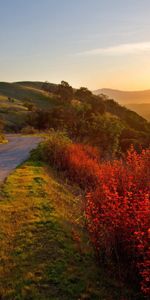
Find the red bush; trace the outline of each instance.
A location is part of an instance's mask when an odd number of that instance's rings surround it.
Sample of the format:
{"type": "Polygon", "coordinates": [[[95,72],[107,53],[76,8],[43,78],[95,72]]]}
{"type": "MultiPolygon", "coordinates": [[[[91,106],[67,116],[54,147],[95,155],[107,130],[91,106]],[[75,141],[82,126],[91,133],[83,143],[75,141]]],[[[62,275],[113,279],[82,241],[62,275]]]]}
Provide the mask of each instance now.
{"type": "Polygon", "coordinates": [[[68,147],[67,148],[65,153],[66,157],[65,161],[67,170],[69,175],[70,179],[78,184],[85,189],[91,189],[95,188],[99,181],[99,166],[97,156],[97,152],[95,148],[89,147],[84,146],[79,144],[73,144],[68,147]]]}
{"type": "Polygon", "coordinates": [[[51,164],[52,163],[58,170],[65,171],[72,182],[79,184],[82,188],[87,189],[97,188],[96,187],[99,181],[99,153],[97,149],[93,147],[79,144],[65,143],[58,143],[58,139],[53,140],[48,142],[44,147],[45,151],[44,156],[47,161],[51,164]]]}
{"type": "Polygon", "coordinates": [[[65,143],[57,143],[52,141],[50,145],[49,160],[55,164],[59,170],[65,170],[70,180],[78,184],[88,192],[86,196],[86,212],[87,226],[93,243],[98,253],[104,253],[108,257],[117,257],[122,264],[129,269],[135,270],[135,274],[139,274],[141,278],[141,289],[146,295],[150,295],[150,289],[149,287],[150,279],[150,204],[149,200],[150,194],[149,186],[150,182],[150,150],[143,150],[140,155],[132,148],[128,153],[126,159],[122,160],[117,160],[110,162],[100,163],[99,158],[99,154],[96,148],[79,144],[65,143]]]}
{"type": "Polygon", "coordinates": [[[138,268],[140,274],[142,279],[141,284],[142,291],[148,295],[150,291],[149,285],[150,281],[150,249],[149,245],[150,239],[150,204],[149,200],[150,166],[150,150],[143,150],[141,154],[137,154],[132,148],[128,153],[128,155],[125,162],[121,160],[110,163],[101,164],[100,169],[100,181],[96,190],[87,194],[87,200],[86,213],[88,228],[93,242],[97,251],[103,250],[107,256],[117,252],[120,261],[125,261],[130,262],[132,268],[138,268]]]}

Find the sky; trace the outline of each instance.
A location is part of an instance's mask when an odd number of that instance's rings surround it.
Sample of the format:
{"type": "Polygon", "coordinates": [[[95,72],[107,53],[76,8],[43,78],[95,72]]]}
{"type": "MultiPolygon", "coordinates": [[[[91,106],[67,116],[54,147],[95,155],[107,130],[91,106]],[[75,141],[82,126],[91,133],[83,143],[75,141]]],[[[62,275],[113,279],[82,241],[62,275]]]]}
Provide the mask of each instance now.
{"type": "Polygon", "coordinates": [[[58,83],[62,80],[68,81],[72,86],[76,87],[85,86],[92,90],[100,88],[111,88],[123,90],[139,90],[150,89],[150,0],[41,0],[0,0],[0,81],[6,81],[10,82],[27,80],[40,81],[46,81],[58,83]]]}

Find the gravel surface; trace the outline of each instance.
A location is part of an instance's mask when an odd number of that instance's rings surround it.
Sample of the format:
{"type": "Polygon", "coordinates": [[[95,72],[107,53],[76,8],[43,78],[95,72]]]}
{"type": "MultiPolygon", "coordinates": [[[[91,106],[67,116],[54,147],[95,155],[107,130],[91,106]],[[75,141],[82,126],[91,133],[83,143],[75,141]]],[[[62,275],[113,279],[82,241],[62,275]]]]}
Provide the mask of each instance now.
{"type": "Polygon", "coordinates": [[[20,164],[26,160],[29,156],[31,150],[37,147],[37,146],[41,140],[41,138],[39,137],[29,136],[31,137],[26,137],[20,136],[16,134],[9,134],[11,135],[6,135],[6,138],[9,142],[6,144],[0,144],[0,183],[4,181],[7,176],[20,164]]]}

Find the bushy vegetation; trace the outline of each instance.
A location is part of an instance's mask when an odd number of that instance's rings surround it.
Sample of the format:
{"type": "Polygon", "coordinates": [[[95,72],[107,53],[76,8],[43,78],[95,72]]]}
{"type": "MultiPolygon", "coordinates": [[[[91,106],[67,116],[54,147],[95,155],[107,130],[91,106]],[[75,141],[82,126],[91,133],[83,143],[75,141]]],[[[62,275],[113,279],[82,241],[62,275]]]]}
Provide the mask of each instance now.
{"type": "Polygon", "coordinates": [[[109,257],[114,258],[123,265],[125,275],[132,280],[139,279],[140,277],[142,291],[149,296],[150,292],[149,286],[150,270],[149,235],[150,209],[149,199],[150,159],[150,150],[144,150],[139,154],[131,148],[124,160],[119,160],[112,162],[102,163],[100,166],[100,170],[99,174],[100,178],[99,183],[94,191],[87,194],[86,199],[86,209],[87,225],[94,245],[98,254],[102,251],[105,257],[109,257]]]}
{"type": "Polygon", "coordinates": [[[3,134],[1,132],[0,135],[0,144],[4,143],[5,142],[5,138],[3,134]]]}
{"type": "Polygon", "coordinates": [[[27,126],[23,128],[22,127],[21,133],[24,134],[35,134],[39,132],[33,127],[28,125],[29,126],[27,126]]]}
{"type": "Polygon", "coordinates": [[[6,143],[7,142],[3,133],[4,124],[3,120],[0,119],[0,144],[6,143]]]}
{"type": "Polygon", "coordinates": [[[124,158],[105,162],[101,161],[98,149],[93,147],[80,144],[71,143],[71,141],[61,133],[53,133],[49,140],[41,146],[40,150],[44,158],[49,164],[53,165],[60,171],[64,171],[70,180],[78,184],[84,189],[86,194],[85,201],[85,210],[87,227],[93,244],[99,259],[104,259],[103,263],[113,261],[118,264],[119,271],[122,276],[134,283],[140,283],[143,293],[148,296],[150,294],[149,285],[150,272],[149,249],[149,220],[149,197],[150,161],[150,149],[144,150],[138,154],[132,147],[124,158]]]}
{"type": "MultiPolygon", "coordinates": [[[[85,87],[75,90],[66,82],[62,81],[58,86],[48,83],[31,83],[25,82],[12,84],[0,83],[0,91],[7,99],[10,109],[3,107],[0,112],[3,117],[2,125],[7,131],[11,130],[28,134],[43,131],[49,132],[49,137],[47,141],[41,144],[34,155],[52,165],[57,171],[61,171],[73,184],[79,185],[85,196],[84,211],[86,219],[86,225],[98,259],[109,265],[115,262],[118,267],[119,273],[124,279],[141,286],[141,290],[147,297],[150,293],[149,286],[150,271],[149,250],[149,204],[150,152],[148,148],[150,143],[150,124],[144,119],[133,112],[121,106],[114,101],[102,95],[96,96],[85,87]]],[[[1,133],[0,140],[4,138],[1,133]]]]}
{"type": "Polygon", "coordinates": [[[93,93],[84,87],[74,90],[66,81],[62,81],[59,85],[49,83],[35,82],[0,83],[0,96],[2,100],[0,103],[0,117],[4,120],[5,126],[5,130],[9,132],[14,132],[25,131],[29,126],[39,131],[44,131],[52,128],[55,130],[66,130],[70,138],[79,143],[85,143],[98,147],[101,152],[101,156],[107,159],[113,157],[118,156],[129,149],[132,143],[137,151],[142,147],[148,147],[150,143],[150,126],[148,122],[137,114],[121,106],[116,102],[102,95],[97,96],[92,94],[93,93]]]}
{"type": "Polygon", "coordinates": [[[86,88],[82,87],[79,89],[75,90],[66,82],[62,81],[60,85],[57,86],[57,88],[46,82],[41,88],[49,94],[53,93],[56,95],[58,100],[57,105],[46,111],[39,109],[37,109],[30,113],[28,117],[28,124],[40,130],[45,130],[52,128],[55,130],[66,130],[70,138],[80,143],[85,142],[93,146],[98,147],[101,152],[101,156],[105,158],[109,158],[117,156],[128,150],[132,143],[138,152],[141,147],[147,147],[150,142],[150,126],[147,121],[133,112],[121,106],[113,100],[107,99],[104,95],[96,96],[86,88]]]}

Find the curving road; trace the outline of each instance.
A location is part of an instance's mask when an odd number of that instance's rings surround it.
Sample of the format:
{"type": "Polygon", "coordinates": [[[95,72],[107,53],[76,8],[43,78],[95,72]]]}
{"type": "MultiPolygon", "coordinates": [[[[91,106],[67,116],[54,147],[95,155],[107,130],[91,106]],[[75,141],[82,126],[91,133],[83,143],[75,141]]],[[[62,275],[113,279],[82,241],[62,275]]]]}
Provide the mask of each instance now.
{"type": "Polygon", "coordinates": [[[6,144],[0,144],[0,183],[4,181],[5,179],[11,172],[13,170],[20,164],[28,158],[31,150],[37,147],[37,146],[41,140],[41,138],[32,136],[30,137],[26,137],[20,136],[16,134],[9,134],[11,135],[6,135],[6,137],[9,142],[6,144]]]}

